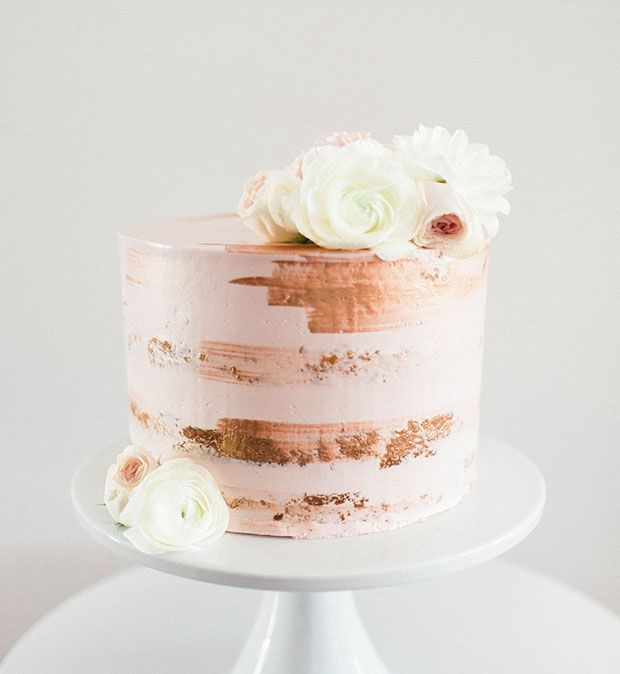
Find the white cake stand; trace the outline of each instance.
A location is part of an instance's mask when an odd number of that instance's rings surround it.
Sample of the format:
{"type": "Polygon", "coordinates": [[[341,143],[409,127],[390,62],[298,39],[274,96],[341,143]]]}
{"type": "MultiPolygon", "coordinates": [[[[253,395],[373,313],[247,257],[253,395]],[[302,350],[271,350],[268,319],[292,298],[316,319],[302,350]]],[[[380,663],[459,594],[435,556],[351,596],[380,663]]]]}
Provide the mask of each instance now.
{"type": "Polygon", "coordinates": [[[121,448],[120,444],[94,455],[76,471],[72,484],[72,500],[81,523],[96,540],[119,555],[158,570],[204,582],[267,591],[258,617],[233,670],[234,674],[384,674],[388,672],[369,639],[355,607],[351,590],[396,585],[460,570],[494,558],[523,540],[538,523],[544,506],[545,486],[538,469],[522,454],[495,439],[482,438],[478,479],[471,493],[457,507],[423,522],[390,532],[330,540],[300,540],[233,534],[227,534],[204,553],[172,553],[156,556],[142,554],[127,541],[101,505],[104,473],[121,448]]]}

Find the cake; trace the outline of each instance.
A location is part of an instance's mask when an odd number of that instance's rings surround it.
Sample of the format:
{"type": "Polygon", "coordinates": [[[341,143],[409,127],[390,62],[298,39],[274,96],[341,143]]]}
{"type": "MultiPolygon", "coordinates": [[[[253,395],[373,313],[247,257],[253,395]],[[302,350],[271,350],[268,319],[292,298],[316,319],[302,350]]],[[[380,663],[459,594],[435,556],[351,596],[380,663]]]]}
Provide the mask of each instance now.
{"type": "MultiPolygon", "coordinates": [[[[399,166],[384,163],[384,155],[363,134],[320,143],[284,172],[261,173],[247,184],[238,213],[187,219],[129,230],[119,235],[131,446],[142,448],[148,457],[128,470],[133,475],[184,457],[209,472],[228,510],[227,531],[272,536],[323,538],[366,534],[405,526],[455,506],[469,490],[476,476],[479,403],[489,239],[493,233],[488,209],[469,199],[462,182],[451,176],[405,178],[416,186],[417,207],[402,199],[399,190],[403,180],[399,166]],[[311,220],[321,210],[320,193],[309,191],[298,198],[299,187],[314,170],[321,185],[331,185],[326,204],[342,178],[342,168],[316,167],[322,151],[330,162],[349,153],[361,189],[332,219],[311,220]],[[366,215],[371,219],[360,241],[333,237],[343,231],[337,220],[345,212],[354,226],[366,215]],[[368,186],[373,176],[388,176],[375,199],[368,186]],[[373,159],[368,170],[352,154],[357,145],[373,159]],[[386,218],[391,228],[386,236],[374,236],[386,218]],[[306,200],[314,199],[304,215],[295,210],[306,200]]],[[[448,135],[456,153],[464,139],[448,135]]],[[[480,164],[480,154],[470,153],[470,166],[480,164]]],[[[400,149],[397,138],[386,162],[400,149]]],[[[482,152],[488,163],[498,159],[482,152]]],[[[507,190],[505,169],[501,193],[507,190]]]]}

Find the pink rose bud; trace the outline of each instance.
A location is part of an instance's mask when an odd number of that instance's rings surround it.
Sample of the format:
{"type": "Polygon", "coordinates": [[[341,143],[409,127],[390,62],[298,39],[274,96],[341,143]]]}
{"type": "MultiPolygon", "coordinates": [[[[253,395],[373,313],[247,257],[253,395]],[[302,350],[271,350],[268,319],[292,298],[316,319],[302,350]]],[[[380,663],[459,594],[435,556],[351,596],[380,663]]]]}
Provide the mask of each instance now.
{"type": "Polygon", "coordinates": [[[143,480],[148,474],[156,469],[158,464],[154,457],[143,448],[133,445],[129,445],[117,457],[116,462],[109,467],[106,474],[104,493],[104,501],[107,509],[114,521],[123,522],[122,514],[131,493],[143,480]]]}
{"type": "Polygon", "coordinates": [[[130,457],[122,463],[119,466],[117,470],[117,480],[121,485],[129,488],[135,486],[141,482],[148,470],[148,466],[144,459],[137,457],[130,457]]]}
{"type": "Polygon", "coordinates": [[[465,227],[464,223],[458,215],[454,213],[448,213],[435,218],[430,222],[430,230],[434,235],[444,237],[459,236],[463,231],[465,227]]]}

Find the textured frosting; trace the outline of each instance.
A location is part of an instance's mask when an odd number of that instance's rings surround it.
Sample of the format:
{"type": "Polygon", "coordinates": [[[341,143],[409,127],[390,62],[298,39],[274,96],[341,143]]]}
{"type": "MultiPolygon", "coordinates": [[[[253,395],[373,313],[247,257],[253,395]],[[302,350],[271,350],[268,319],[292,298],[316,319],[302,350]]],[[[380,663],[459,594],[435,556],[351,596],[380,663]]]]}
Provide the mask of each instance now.
{"type": "Polygon", "coordinates": [[[328,251],[312,246],[264,244],[250,238],[235,216],[224,215],[147,227],[122,235],[120,239],[132,443],[144,446],[158,459],[190,455],[213,473],[231,510],[230,531],[297,537],[343,536],[390,529],[413,522],[456,505],[475,478],[487,249],[466,260],[452,260],[432,250],[420,250],[415,258],[386,263],[366,251],[328,251]]]}

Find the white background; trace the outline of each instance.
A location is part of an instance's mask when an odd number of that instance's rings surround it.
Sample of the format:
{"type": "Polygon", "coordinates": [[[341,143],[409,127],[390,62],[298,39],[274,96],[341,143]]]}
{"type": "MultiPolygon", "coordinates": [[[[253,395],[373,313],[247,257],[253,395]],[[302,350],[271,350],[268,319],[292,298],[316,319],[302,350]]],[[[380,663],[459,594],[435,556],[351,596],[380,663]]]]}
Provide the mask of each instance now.
{"type": "Polygon", "coordinates": [[[5,0],[0,5],[1,120],[0,243],[2,442],[0,449],[0,654],[41,614],[74,591],[123,565],[82,533],[72,514],[68,491],[72,470],[88,453],[126,434],[126,408],[116,230],[139,222],[234,209],[244,180],[259,168],[281,166],[325,131],[368,128],[380,139],[411,131],[419,122],[463,129],[506,159],[513,173],[512,214],[504,220],[493,248],[488,311],[482,428],[512,442],[535,460],[549,481],[547,512],[538,530],[509,556],[573,584],[620,612],[620,448],[616,432],[620,394],[618,257],[620,253],[618,90],[620,11],[616,1],[580,2],[273,2],[34,2],[5,0]]]}

